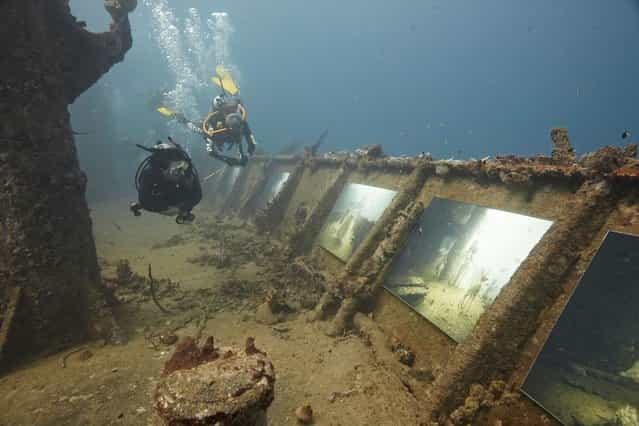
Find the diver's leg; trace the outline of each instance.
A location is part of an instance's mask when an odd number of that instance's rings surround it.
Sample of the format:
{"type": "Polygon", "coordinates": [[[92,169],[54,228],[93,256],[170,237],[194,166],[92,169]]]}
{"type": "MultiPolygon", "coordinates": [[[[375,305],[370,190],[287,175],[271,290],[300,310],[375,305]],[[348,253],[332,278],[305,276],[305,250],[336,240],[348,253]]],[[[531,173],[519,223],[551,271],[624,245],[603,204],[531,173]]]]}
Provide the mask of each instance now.
{"type": "Polygon", "coordinates": [[[215,147],[213,142],[207,141],[207,151],[210,156],[216,159],[225,163],[230,166],[242,166],[246,164],[248,160],[247,158],[241,159],[233,158],[219,153],[215,147]]]}
{"type": "Polygon", "coordinates": [[[208,155],[220,161],[224,162],[230,166],[236,166],[241,165],[239,160],[235,158],[229,157],[219,153],[215,150],[211,150],[208,155]]]}
{"type": "Polygon", "coordinates": [[[238,147],[238,152],[239,150],[240,157],[239,161],[242,166],[246,165],[248,161],[248,157],[244,154],[241,138],[241,136],[237,143],[238,147]]]}
{"type": "Polygon", "coordinates": [[[257,144],[254,136],[249,126],[248,122],[244,121],[243,124],[243,134],[245,139],[246,139],[248,147],[248,154],[251,155],[255,152],[256,146],[257,144]]]}

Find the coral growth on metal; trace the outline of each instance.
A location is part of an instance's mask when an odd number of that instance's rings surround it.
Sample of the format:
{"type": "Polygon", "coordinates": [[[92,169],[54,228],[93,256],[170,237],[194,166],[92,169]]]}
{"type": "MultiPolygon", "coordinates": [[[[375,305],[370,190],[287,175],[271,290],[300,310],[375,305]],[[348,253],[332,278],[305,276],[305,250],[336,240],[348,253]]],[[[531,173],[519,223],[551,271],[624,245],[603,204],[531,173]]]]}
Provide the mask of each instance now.
{"type": "MultiPolygon", "coordinates": [[[[455,159],[435,160],[430,153],[423,153],[416,156],[384,156],[382,149],[376,146],[372,156],[368,147],[353,151],[328,152],[315,157],[306,158],[306,161],[317,164],[333,164],[362,169],[392,169],[408,173],[416,167],[425,167],[429,172],[441,177],[452,176],[472,176],[498,180],[509,185],[528,185],[537,182],[551,180],[577,183],[594,178],[634,180],[639,176],[639,161],[635,158],[637,153],[637,145],[633,144],[624,147],[606,146],[594,152],[584,154],[578,161],[570,143],[566,129],[552,129],[550,133],[553,146],[552,156],[540,155],[529,157],[520,157],[513,155],[506,155],[479,159],[459,160],[455,159]]],[[[270,158],[277,160],[286,160],[282,157],[270,158]]]]}
{"type": "Polygon", "coordinates": [[[184,337],[178,344],[173,354],[166,364],[155,391],[155,407],[159,416],[169,425],[212,425],[216,424],[233,426],[256,424],[274,399],[274,389],[275,375],[273,366],[264,352],[256,348],[254,338],[248,338],[244,350],[228,347],[215,347],[213,337],[208,337],[200,347],[193,337],[184,337]]]}

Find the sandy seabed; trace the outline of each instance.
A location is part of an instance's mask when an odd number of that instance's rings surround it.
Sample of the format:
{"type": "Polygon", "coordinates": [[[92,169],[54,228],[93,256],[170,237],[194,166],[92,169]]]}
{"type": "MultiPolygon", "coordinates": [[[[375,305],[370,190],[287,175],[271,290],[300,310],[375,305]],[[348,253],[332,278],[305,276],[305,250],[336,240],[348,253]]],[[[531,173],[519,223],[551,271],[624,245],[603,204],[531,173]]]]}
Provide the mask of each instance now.
{"type": "MultiPolygon", "coordinates": [[[[164,363],[171,353],[173,347],[161,344],[153,347],[147,338],[150,333],[161,334],[162,330],[175,328],[178,336],[196,334],[196,321],[184,322],[189,306],[179,311],[165,299],[159,300],[172,307],[171,314],[164,314],[147,298],[132,298],[120,304],[115,310],[116,318],[128,339],[124,345],[107,345],[100,339],[27,363],[0,378],[0,425],[162,425],[153,408],[153,394],[164,363]],[[66,367],[62,368],[62,357],[75,349],[81,349],[66,358],[66,367]]],[[[255,337],[257,347],[268,354],[275,367],[277,377],[275,399],[268,412],[268,424],[273,425],[297,425],[294,409],[309,402],[314,410],[314,425],[418,425],[419,405],[396,376],[377,364],[370,346],[357,336],[349,335],[335,339],[325,336],[322,323],[308,323],[302,312],[273,327],[255,322],[255,301],[241,299],[229,304],[216,304],[208,310],[208,320],[203,324],[202,335],[215,335],[216,343],[241,347],[248,336],[255,337]]],[[[191,261],[204,253],[219,253],[220,243],[197,237],[194,227],[175,225],[173,218],[150,214],[137,218],[128,212],[128,200],[91,206],[97,248],[105,276],[113,276],[118,260],[127,259],[133,272],[145,277],[150,263],[156,280],[169,279],[179,282],[184,292],[213,291],[232,280],[254,283],[269,273],[267,265],[248,262],[222,268],[191,261]]],[[[239,236],[255,239],[250,226],[239,225],[224,238],[239,236]]],[[[215,223],[214,215],[202,206],[195,211],[199,219],[215,223]]]]}

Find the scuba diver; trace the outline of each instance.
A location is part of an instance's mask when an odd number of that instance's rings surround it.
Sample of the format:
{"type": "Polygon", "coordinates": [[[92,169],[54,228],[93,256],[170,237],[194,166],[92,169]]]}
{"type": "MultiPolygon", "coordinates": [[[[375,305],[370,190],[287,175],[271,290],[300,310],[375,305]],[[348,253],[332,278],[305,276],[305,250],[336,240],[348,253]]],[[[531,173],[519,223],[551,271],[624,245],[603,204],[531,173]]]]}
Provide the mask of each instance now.
{"type": "Polygon", "coordinates": [[[192,222],[195,216],[190,211],[201,201],[202,195],[199,177],[196,169],[187,153],[170,136],[167,143],[159,141],[152,148],[136,145],[151,154],[138,166],[135,178],[135,185],[138,192],[138,202],[130,204],[130,208],[135,216],[140,216],[142,209],[153,212],[176,217],[176,223],[181,224],[192,222]]]}
{"type": "Polygon", "coordinates": [[[206,141],[206,148],[209,155],[232,166],[243,166],[248,162],[248,158],[243,149],[242,138],[246,140],[249,156],[255,152],[256,142],[246,119],[246,112],[239,97],[233,95],[229,96],[223,93],[212,100],[211,111],[202,123],[191,122],[181,114],[175,114],[174,118],[191,130],[203,136],[206,141]],[[229,150],[236,146],[239,152],[239,159],[222,154],[225,148],[229,150]]]}
{"type": "Polygon", "coordinates": [[[248,123],[246,110],[239,96],[239,89],[231,77],[229,71],[219,65],[216,69],[217,76],[212,79],[222,90],[221,94],[215,97],[212,102],[210,112],[202,122],[194,122],[187,119],[183,114],[174,112],[164,107],[158,108],[158,112],[167,117],[173,118],[194,132],[203,136],[206,142],[207,151],[209,155],[231,166],[243,166],[247,164],[248,158],[244,151],[242,139],[246,140],[249,156],[254,153],[257,143],[248,123]],[[227,151],[237,146],[240,159],[222,154],[226,148],[227,151]]]}

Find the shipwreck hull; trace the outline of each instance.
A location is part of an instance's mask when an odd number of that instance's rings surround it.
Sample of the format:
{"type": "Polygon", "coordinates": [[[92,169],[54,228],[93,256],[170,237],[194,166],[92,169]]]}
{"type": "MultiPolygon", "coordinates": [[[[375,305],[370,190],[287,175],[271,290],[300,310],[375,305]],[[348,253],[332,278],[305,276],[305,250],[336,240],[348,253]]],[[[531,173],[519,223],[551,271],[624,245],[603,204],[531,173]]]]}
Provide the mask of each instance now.
{"type": "Polygon", "coordinates": [[[11,322],[11,337],[0,350],[4,357],[3,365],[15,359],[22,359],[31,354],[55,349],[81,340],[86,336],[88,309],[87,296],[90,288],[99,288],[101,284],[87,203],[85,199],[86,177],[80,168],[69,118],[68,105],[121,59],[132,44],[128,15],[135,7],[135,1],[105,1],[105,6],[113,19],[110,31],[99,34],[90,33],[71,15],[68,1],[12,1],[5,2],[0,20],[0,42],[3,52],[0,62],[0,202],[0,285],[6,294],[18,287],[21,291],[21,301],[11,322]]]}
{"type": "MultiPolygon", "coordinates": [[[[278,235],[289,244],[291,255],[312,255],[330,276],[327,303],[343,299],[342,308],[328,327],[333,334],[351,326],[350,320],[356,311],[370,312],[385,333],[409,345],[416,353],[416,366],[434,372],[433,380],[421,392],[427,414],[434,421],[472,422],[481,410],[463,407],[473,385],[480,385],[487,389],[495,382],[505,382],[508,390],[518,390],[547,337],[608,230],[639,234],[639,209],[636,186],[639,165],[635,159],[636,147],[602,149],[577,162],[563,129],[555,129],[551,134],[555,147],[552,157],[540,156],[526,159],[513,156],[471,161],[435,161],[429,158],[370,158],[365,155],[326,155],[320,158],[256,158],[243,173],[249,176],[264,165],[299,174],[283,203],[272,207],[285,212],[269,224],[267,211],[253,216],[262,231],[278,235]],[[438,197],[550,220],[553,224],[480,319],[470,336],[458,344],[383,288],[384,281],[397,254],[403,249],[407,235],[413,230],[421,213],[434,197],[438,197]],[[358,183],[395,190],[399,194],[347,262],[340,261],[318,245],[318,235],[340,192],[349,183],[358,183]],[[308,213],[302,221],[295,213],[301,209],[308,213]]],[[[544,413],[529,400],[516,402],[539,417],[544,413]]],[[[234,199],[248,197],[245,187],[237,186],[234,199]]],[[[490,418],[484,406],[482,418],[490,418]]]]}

